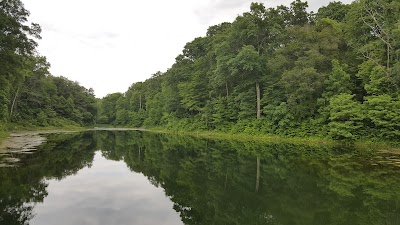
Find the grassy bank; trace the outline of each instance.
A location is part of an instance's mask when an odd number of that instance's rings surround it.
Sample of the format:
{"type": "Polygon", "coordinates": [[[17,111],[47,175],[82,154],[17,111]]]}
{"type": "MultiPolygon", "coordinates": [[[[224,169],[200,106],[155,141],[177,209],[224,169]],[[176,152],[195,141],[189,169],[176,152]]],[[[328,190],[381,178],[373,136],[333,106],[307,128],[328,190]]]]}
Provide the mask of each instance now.
{"type": "Polygon", "coordinates": [[[252,135],[240,133],[226,133],[215,131],[191,131],[171,130],[167,130],[159,127],[146,129],[148,131],[153,132],[173,134],[180,135],[186,135],[211,139],[220,140],[227,140],[250,141],[256,141],[270,143],[281,143],[300,144],[313,145],[336,146],[347,146],[351,145],[358,149],[372,149],[381,150],[400,151],[400,143],[381,140],[357,140],[354,142],[347,142],[339,141],[328,138],[324,138],[315,136],[307,137],[292,137],[269,134],[252,135]]]}
{"type": "Polygon", "coordinates": [[[44,123],[35,123],[35,121],[21,121],[18,123],[11,123],[7,124],[7,130],[12,132],[19,131],[27,131],[48,130],[59,130],[57,129],[66,130],[82,130],[86,128],[83,126],[73,121],[67,119],[61,118],[55,118],[48,122],[44,123]]]}
{"type": "Polygon", "coordinates": [[[332,145],[336,143],[332,140],[313,137],[306,138],[290,137],[284,137],[276,135],[267,134],[257,135],[242,134],[226,133],[215,131],[186,131],[168,130],[160,128],[151,128],[147,131],[173,134],[182,135],[186,135],[211,139],[226,140],[233,140],[231,139],[242,141],[253,141],[274,142],[279,143],[281,142],[297,144],[327,144],[332,145]]]}

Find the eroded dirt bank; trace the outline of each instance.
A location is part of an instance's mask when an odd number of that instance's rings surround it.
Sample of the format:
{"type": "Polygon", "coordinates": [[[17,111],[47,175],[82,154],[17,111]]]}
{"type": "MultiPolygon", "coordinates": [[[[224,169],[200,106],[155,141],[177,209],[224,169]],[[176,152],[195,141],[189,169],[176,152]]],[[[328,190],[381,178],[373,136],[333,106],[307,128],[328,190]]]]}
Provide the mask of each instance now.
{"type": "Polygon", "coordinates": [[[42,136],[40,132],[18,132],[16,133],[11,133],[9,137],[8,137],[1,143],[0,148],[0,167],[8,167],[17,165],[19,161],[19,155],[24,154],[30,154],[34,152],[40,144],[42,144],[46,139],[42,136]]]}
{"type": "Polygon", "coordinates": [[[72,132],[74,131],[56,130],[51,130],[49,131],[34,131],[14,132],[9,135],[0,145],[0,167],[6,167],[17,166],[19,161],[22,154],[30,154],[34,153],[39,145],[40,145],[47,140],[42,134],[55,133],[59,133],[72,132]]]}

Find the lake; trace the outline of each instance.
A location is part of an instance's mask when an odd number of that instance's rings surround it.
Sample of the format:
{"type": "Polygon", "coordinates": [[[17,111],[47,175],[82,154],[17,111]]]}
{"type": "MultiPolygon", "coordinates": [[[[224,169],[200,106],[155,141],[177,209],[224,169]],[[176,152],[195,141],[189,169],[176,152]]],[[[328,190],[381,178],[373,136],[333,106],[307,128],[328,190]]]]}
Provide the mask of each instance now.
{"type": "Polygon", "coordinates": [[[191,224],[218,225],[241,224],[312,225],[400,225],[400,154],[395,152],[378,152],[374,150],[358,150],[348,146],[335,147],[277,143],[265,143],[202,139],[198,138],[136,131],[88,131],[79,133],[45,134],[47,141],[43,143],[31,154],[14,154],[20,160],[9,167],[0,167],[0,224],[5,225],[29,224],[33,225],[96,224],[118,225],[130,224],[151,225],[164,224],[168,225],[191,224]]]}

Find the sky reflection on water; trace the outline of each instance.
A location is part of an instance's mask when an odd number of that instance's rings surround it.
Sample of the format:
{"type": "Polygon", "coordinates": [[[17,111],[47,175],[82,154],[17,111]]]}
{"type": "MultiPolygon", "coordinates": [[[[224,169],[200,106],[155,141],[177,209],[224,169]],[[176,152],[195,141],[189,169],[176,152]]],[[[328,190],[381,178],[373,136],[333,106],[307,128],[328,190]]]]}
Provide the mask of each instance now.
{"type": "Polygon", "coordinates": [[[170,199],[166,197],[163,189],[152,185],[148,179],[142,174],[131,172],[124,162],[118,162],[105,159],[100,152],[96,152],[92,168],[85,167],[74,176],[70,176],[62,180],[58,180],[52,179],[48,181],[48,197],[44,199],[44,202],[37,205],[34,210],[35,217],[30,222],[31,225],[44,225],[89,224],[93,225],[102,224],[117,224],[121,225],[128,224],[136,224],[147,225],[159,224],[172,225],[182,224],[179,215],[173,208],[173,204],[170,199]]]}

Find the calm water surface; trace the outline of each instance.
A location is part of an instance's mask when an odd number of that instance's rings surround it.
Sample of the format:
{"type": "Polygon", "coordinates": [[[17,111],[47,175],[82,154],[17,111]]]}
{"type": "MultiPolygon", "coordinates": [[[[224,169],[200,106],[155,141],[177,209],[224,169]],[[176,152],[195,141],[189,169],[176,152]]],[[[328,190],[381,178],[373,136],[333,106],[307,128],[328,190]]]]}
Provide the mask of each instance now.
{"type": "Polygon", "coordinates": [[[179,214],[173,210],[173,204],[170,199],[166,196],[162,188],[153,186],[143,174],[131,172],[124,162],[117,162],[109,160],[102,156],[101,152],[97,151],[94,157],[93,166],[80,170],[76,175],[67,177],[62,180],[52,179],[48,181],[47,196],[42,204],[38,204],[33,211],[36,216],[32,219],[30,224],[47,224],[51,225],[82,224],[165,224],[170,225],[181,224],[179,214]]]}
{"type": "Polygon", "coordinates": [[[145,225],[172,224],[222,224],[331,225],[400,225],[400,155],[395,153],[379,153],[369,150],[356,150],[349,147],[333,147],[227,141],[218,141],[132,131],[93,131],[73,134],[47,134],[48,141],[40,146],[34,154],[14,155],[22,160],[10,168],[0,168],[0,225],[29,224],[35,225],[62,224],[136,224],[145,225]]]}

